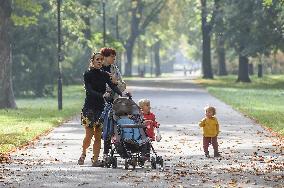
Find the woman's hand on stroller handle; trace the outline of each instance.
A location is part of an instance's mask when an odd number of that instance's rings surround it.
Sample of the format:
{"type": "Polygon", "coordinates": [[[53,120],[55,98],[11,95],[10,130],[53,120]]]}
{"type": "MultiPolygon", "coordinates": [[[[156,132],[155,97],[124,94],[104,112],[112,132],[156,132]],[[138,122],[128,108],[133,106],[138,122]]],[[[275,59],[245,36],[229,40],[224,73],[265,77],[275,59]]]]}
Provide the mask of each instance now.
{"type": "Polygon", "coordinates": [[[124,92],[123,94],[123,98],[124,97],[132,98],[132,94],[129,92],[124,92]]]}

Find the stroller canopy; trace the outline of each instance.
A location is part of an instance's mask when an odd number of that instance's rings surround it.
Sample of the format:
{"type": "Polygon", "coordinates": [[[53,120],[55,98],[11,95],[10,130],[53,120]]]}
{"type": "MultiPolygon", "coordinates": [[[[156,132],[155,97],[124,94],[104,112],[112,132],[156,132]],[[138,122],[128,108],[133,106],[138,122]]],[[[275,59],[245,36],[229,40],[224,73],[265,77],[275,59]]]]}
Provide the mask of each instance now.
{"type": "Polygon", "coordinates": [[[119,98],[115,100],[113,104],[113,111],[116,116],[131,115],[129,114],[133,115],[140,114],[140,109],[138,105],[131,99],[125,98],[119,98]]]}

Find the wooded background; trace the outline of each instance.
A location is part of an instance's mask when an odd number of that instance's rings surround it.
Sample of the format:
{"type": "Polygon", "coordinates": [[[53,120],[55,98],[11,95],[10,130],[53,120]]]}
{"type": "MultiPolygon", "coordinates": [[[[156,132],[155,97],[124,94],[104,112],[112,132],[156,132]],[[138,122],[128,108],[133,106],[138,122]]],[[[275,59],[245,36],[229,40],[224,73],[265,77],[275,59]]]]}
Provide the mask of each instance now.
{"type": "MultiPolygon", "coordinates": [[[[284,0],[103,0],[86,0],[74,1],[62,0],[61,12],[62,30],[62,54],[64,58],[62,62],[63,84],[69,84],[82,83],[82,74],[87,68],[91,53],[103,47],[104,26],[103,19],[103,3],[105,8],[105,23],[106,33],[105,38],[106,46],[115,48],[118,52],[117,63],[125,77],[128,76],[149,74],[159,76],[163,73],[173,71],[174,64],[179,62],[176,54],[181,54],[189,61],[183,64],[193,70],[201,62],[202,74],[204,78],[212,79],[216,75],[236,74],[236,81],[250,82],[249,75],[257,71],[260,78],[263,74],[284,74],[284,0]]],[[[57,0],[0,0],[0,108],[16,108],[14,97],[39,97],[52,95],[57,82],[57,0]]]]}

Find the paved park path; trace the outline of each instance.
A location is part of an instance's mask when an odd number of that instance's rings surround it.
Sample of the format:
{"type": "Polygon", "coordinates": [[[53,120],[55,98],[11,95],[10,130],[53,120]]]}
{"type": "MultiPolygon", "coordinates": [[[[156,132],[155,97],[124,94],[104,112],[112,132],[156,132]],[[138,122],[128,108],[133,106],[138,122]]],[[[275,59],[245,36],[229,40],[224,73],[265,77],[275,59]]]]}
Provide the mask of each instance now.
{"type": "Polygon", "coordinates": [[[138,168],[134,170],[124,170],[121,160],[117,169],[112,169],[91,167],[91,149],[88,153],[85,165],[78,166],[77,161],[81,151],[81,145],[84,134],[84,130],[80,125],[78,116],[56,128],[49,134],[30,146],[12,154],[12,160],[10,164],[5,164],[0,166],[2,174],[0,181],[0,187],[115,187],[119,188],[132,187],[252,187],[284,187],[284,171],[283,142],[254,122],[217,99],[208,94],[206,90],[194,84],[189,80],[179,78],[175,79],[166,79],[142,81],[138,80],[129,82],[129,89],[133,94],[135,102],[141,98],[149,98],[152,102],[153,110],[161,124],[162,141],[153,145],[165,160],[164,169],[151,170],[149,163],[145,168],[138,168]],[[219,140],[220,150],[222,155],[221,159],[213,158],[205,158],[202,149],[202,135],[197,123],[204,115],[203,108],[208,104],[217,106],[217,116],[221,126],[219,140]]]}

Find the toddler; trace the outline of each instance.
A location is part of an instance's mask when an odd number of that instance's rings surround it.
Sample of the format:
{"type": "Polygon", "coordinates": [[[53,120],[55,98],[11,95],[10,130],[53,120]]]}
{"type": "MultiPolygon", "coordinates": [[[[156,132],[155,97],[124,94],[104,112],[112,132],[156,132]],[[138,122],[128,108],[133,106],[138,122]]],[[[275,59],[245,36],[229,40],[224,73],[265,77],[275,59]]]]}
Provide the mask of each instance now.
{"type": "Polygon", "coordinates": [[[205,108],[205,118],[204,118],[199,122],[199,126],[203,128],[203,147],[205,154],[205,156],[209,158],[210,157],[209,154],[208,148],[210,143],[212,144],[214,151],[214,157],[220,157],[220,155],[218,151],[218,146],[217,137],[219,133],[219,124],[216,117],[215,118],[216,112],[216,108],[211,106],[209,106],[205,108]]]}
{"type": "Polygon", "coordinates": [[[138,101],[138,104],[142,111],[145,123],[146,123],[146,135],[152,140],[150,141],[155,141],[155,134],[154,130],[155,128],[159,128],[159,124],[156,120],[155,115],[149,110],[151,110],[150,101],[147,99],[142,99],[138,101]]]}

